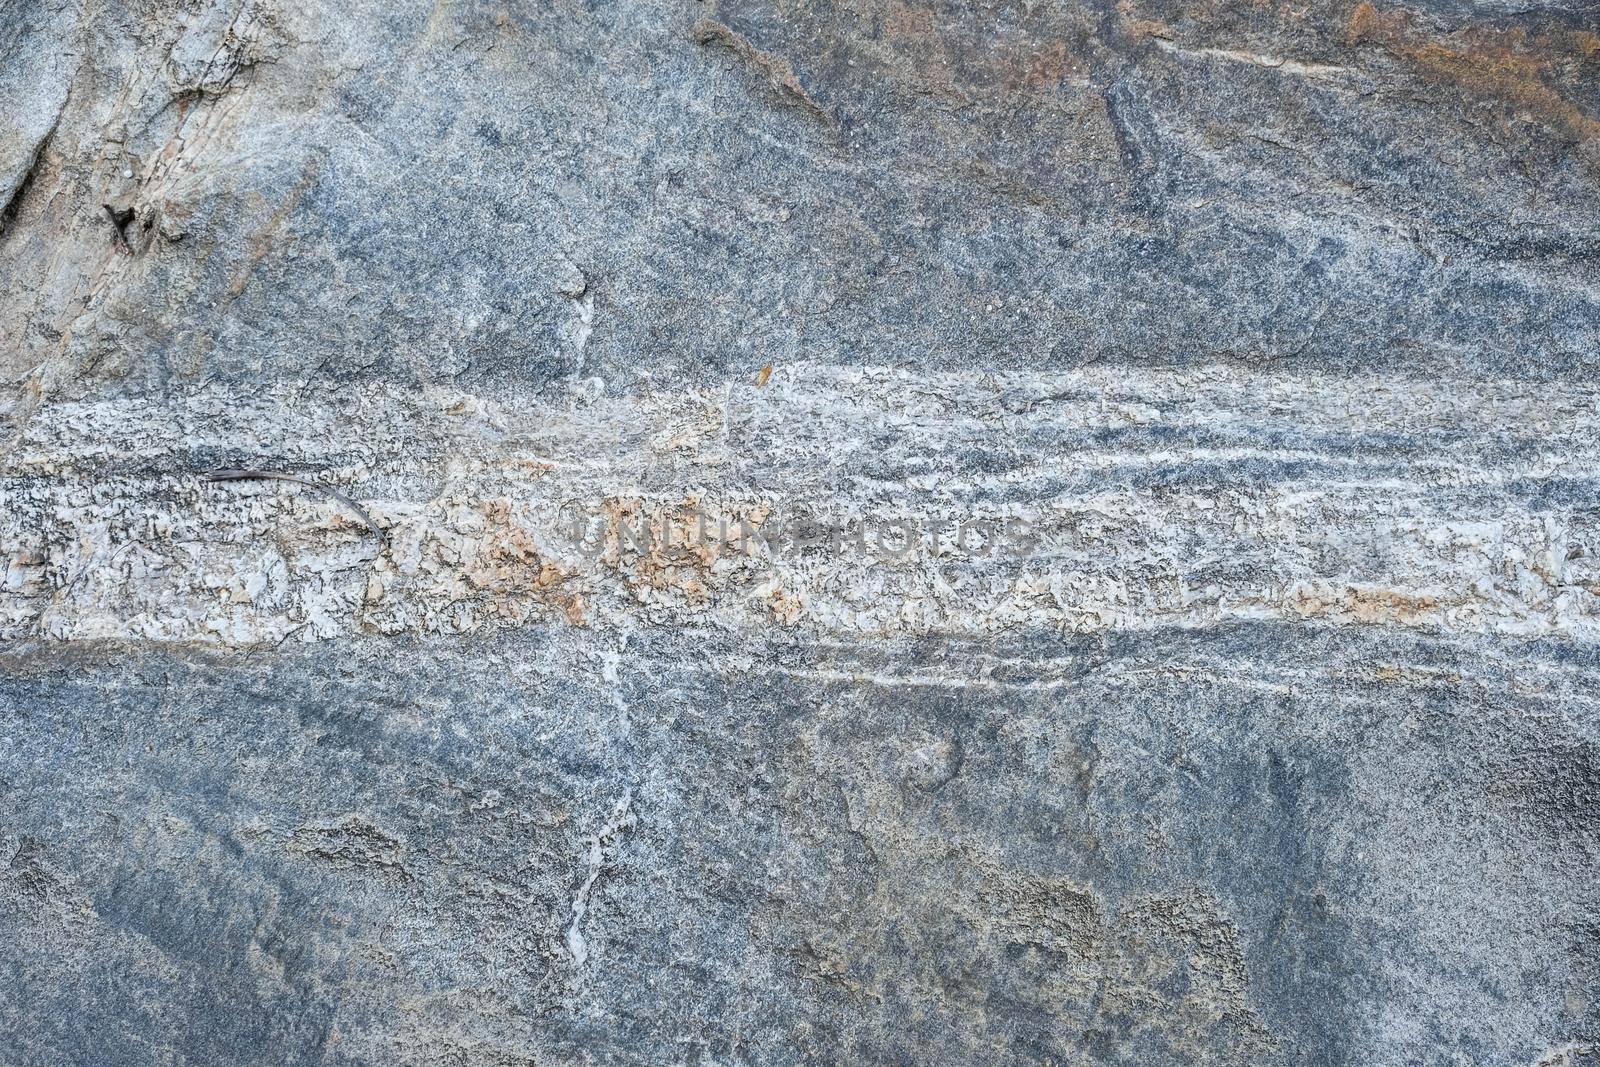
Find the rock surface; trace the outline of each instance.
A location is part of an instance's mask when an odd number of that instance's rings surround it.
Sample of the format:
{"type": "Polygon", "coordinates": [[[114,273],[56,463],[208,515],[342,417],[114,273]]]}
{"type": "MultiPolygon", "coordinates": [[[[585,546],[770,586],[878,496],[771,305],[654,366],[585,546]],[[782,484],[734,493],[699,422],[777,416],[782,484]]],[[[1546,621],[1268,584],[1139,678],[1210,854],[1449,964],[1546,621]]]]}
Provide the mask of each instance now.
{"type": "Polygon", "coordinates": [[[1600,1064],[1600,20],[1590,0],[978,3],[597,0],[587,3],[13,0],[0,27],[0,1017],[10,1064],[1498,1064],[1600,1064]]]}

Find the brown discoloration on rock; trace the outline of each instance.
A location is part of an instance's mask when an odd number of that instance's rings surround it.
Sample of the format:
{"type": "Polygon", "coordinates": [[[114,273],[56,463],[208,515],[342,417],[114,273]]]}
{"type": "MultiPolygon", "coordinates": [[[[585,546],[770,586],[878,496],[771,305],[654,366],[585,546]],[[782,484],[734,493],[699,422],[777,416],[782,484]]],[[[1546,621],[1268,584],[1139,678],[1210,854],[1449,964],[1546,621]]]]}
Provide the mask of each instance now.
{"type": "Polygon", "coordinates": [[[799,597],[776,585],[760,593],[760,601],[769,610],[776,620],[785,625],[794,625],[805,613],[804,604],[799,597]]]}
{"type": "Polygon", "coordinates": [[[483,550],[473,564],[464,569],[465,581],[474,588],[491,592],[498,596],[540,594],[563,581],[566,575],[560,568],[543,559],[528,527],[515,519],[510,501],[491,499],[477,508],[485,520],[483,550]]]}
{"type": "Polygon", "coordinates": [[[568,624],[575,627],[585,627],[589,625],[586,600],[581,596],[576,594],[560,600],[563,617],[568,624]]]}
{"type": "Polygon", "coordinates": [[[1293,600],[1293,608],[1303,617],[1326,617],[1369,624],[1391,624],[1414,625],[1435,621],[1441,604],[1434,596],[1390,589],[1347,586],[1337,591],[1297,590],[1293,600]]]}
{"type": "Polygon", "coordinates": [[[1419,79],[1462,92],[1470,99],[1493,101],[1505,109],[1501,122],[1532,121],[1578,142],[1600,137],[1600,120],[1576,98],[1570,84],[1575,72],[1594,63],[1600,54],[1600,36],[1590,30],[1473,24],[1442,34],[1406,7],[1381,6],[1367,0],[1348,8],[1341,4],[1254,5],[1247,18],[1233,5],[1203,2],[1153,10],[1126,0],[1117,9],[1125,31],[1134,41],[1182,42],[1183,48],[1208,54],[1269,56],[1290,69],[1316,61],[1315,65],[1330,62],[1337,53],[1352,49],[1381,64],[1385,56],[1419,79]]]}
{"type": "Polygon", "coordinates": [[[306,173],[291,189],[287,195],[250,237],[247,254],[228,287],[229,297],[237,297],[243,292],[257,268],[276,248],[282,226],[298,206],[307,192],[314,184],[320,173],[320,164],[314,160],[308,167],[306,173]]]}
{"type": "Polygon", "coordinates": [[[758,47],[742,34],[722,23],[711,19],[703,19],[696,23],[691,32],[695,41],[703,45],[716,44],[727,48],[766,76],[771,85],[782,95],[800,104],[808,111],[827,122],[834,123],[834,117],[807,89],[791,64],[780,56],[758,47]]]}
{"type": "Polygon", "coordinates": [[[1568,64],[1592,62],[1600,48],[1600,39],[1591,31],[1577,31],[1536,34],[1520,27],[1505,29],[1472,26],[1441,37],[1431,36],[1407,10],[1381,10],[1368,0],[1364,0],[1349,14],[1344,37],[1349,44],[1377,48],[1410,66],[1428,80],[1456,87],[1479,97],[1496,100],[1579,142],[1600,137],[1600,121],[1548,83],[1568,64]]]}
{"type": "Polygon", "coordinates": [[[1385,25],[1386,20],[1368,0],[1364,0],[1352,10],[1347,27],[1347,36],[1352,43],[1359,43],[1382,32],[1388,32],[1385,25]]]}
{"type": "Polygon", "coordinates": [[[968,100],[1047,91],[1067,79],[1081,76],[1086,68],[1065,41],[1031,19],[989,27],[981,38],[942,19],[933,11],[894,0],[882,5],[867,4],[862,18],[882,22],[882,47],[877,52],[897,79],[968,100]]]}
{"type": "Polygon", "coordinates": [[[760,526],[770,511],[765,505],[722,512],[691,496],[676,503],[649,502],[638,498],[609,497],[599,508],[605,519],[607,542],[600,562],[621,576],[626,587],[639,601],[678,600],[690,608],[706,605],[738,576],[760,566],[756,559],[760,526]]]}
{"type": "MultiPolygon", "coordinates": [[[[1070,17],[1026,11],[973,20],[965,13],[896,0],[855,0],[846,4],[840,19],[825,24],[768,4],[725,2],[717,9],[739,29],[736,33],[719,23],[701,22],[696,38],[724,40],[743,51],[769,58],[775,53],[797,56],[810,72],[811,92],[821,87],[825,98],[855,101],[869,99],[886,88],[897,94],[908,92],[959,108],[974,104],[1050,94],[1064,83],[1086,78],[1088,67],[1074,36],[1087,37],[1090,30],[1070,17]]],[[[791,65],[781,61],[776,80],[783,82],[791,65]]]]}
{"type": "Polygon", "coordinates": [[[1415,622],[1437,609],[1439,605],[1437,598],[1426,595],[1414,595],[1391,590],[1375,590],[1351,589],[1347,592],[1349,606],[1354,615],[1363,622],[1415,622]]]}
{"type": "Polygon", "coordinates": [[[460,631],[477,628],[490,619],[507,626],[538,619],[582,617],[582,607],[574,608],[575,593],[567,586],[575,574],[551,557],[538,544],[534,517],[527,507],[502,497],[469,504],[443,503],[425,523],[403,527],[391,554],[378,561],[377,568],[367,577],[361,603],[362,628],[388,634],[420,625],[427,630],[460,631]]]}

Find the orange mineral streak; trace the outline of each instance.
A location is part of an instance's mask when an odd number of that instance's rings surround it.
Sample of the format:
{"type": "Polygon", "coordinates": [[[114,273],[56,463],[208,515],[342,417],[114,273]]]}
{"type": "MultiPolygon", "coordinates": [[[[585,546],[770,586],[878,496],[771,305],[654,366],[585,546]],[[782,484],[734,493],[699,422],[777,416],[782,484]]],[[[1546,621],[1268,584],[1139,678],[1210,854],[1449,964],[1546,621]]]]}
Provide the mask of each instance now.
{"type": "Polygon", "coordinates": [[[1367,0],[1355,7],[1347,22],[1345,35],[1348,43],[1374,47],[1411,66],[1425,79],[1457,88],[1478,97],[1494,100],[1578,142],[1600,138],[1600,121],[1554,88],[1550,81],[1572,65],[1600,62],[1600,36],[1587,30],[1535,35],[1522,28],[1506,30],[1471,26],[1441,37],[1431,36],[1407,10],[1383,11],[1367,0]]]}

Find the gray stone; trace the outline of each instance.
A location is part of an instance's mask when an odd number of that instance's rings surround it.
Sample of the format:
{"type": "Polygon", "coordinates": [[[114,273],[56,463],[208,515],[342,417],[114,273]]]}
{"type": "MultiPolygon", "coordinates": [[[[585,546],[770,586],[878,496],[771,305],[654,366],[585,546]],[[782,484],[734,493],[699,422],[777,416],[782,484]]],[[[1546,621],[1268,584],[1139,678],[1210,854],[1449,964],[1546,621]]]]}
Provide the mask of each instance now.
{"type": "Polygon", "coordinates": [[[1586,0],[1232,3],[595,2],[591,4],[16,0],[0,18],[0,1018],[3,1064],[1533,1064],[1600,1065],[1600,245],[1600,17],[1586,0]]]}

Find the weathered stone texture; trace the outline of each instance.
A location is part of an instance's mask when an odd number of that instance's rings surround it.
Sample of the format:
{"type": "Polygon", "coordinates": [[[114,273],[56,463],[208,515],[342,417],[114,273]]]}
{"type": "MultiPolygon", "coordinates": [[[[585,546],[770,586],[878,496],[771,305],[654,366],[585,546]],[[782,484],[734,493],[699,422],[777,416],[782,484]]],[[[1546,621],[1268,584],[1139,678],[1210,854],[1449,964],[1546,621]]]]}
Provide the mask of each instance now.
{"type": "Polygon", "coordinates": [[[1589,0],[905,3],[900,0],[630,0],[324,4],[319,0],[11,0],[0,8],[0,1018],[0,1064],[1442,1064],[1600,1064],[1600,15],[1589,0]],[[680,535],[702,513],[772,534],[803,512],[825,528],[900,519],[934,533],[891,559],[850,541],[802,547],[680,535]],[[561,522],[572,509],[679,538],[586,552],[561,522]],[[974,549],[955,531],[973,521],[1025,528],[1028,550],[974,549]],[[313,482],[203,480],[214,470],[268,471],[313,482]]]}

